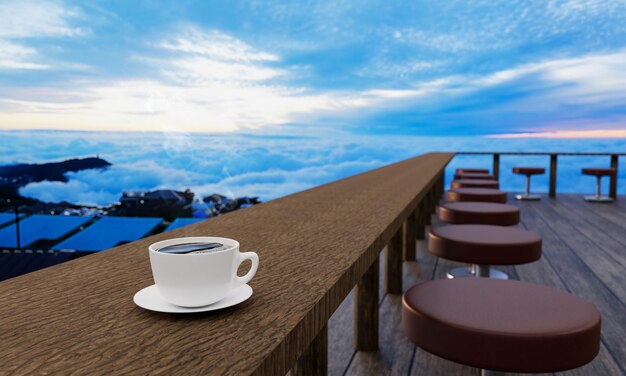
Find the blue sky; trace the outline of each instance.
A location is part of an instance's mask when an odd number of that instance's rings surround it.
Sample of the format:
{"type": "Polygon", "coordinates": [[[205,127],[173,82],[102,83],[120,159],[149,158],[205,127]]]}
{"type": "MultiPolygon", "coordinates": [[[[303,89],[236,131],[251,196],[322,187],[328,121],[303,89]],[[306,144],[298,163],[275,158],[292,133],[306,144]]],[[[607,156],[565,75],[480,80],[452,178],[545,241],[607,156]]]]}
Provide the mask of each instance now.
{"type": "Polygon", "coordinates": [[[523,134],[538,137],[626,137],[626,2],[622,1],[339,1],[98,1],[0,0],[0,129],[63,129],[74,130],[215,132],[305,135],[325,133],[373,135],[494,135],[523,134]]]}

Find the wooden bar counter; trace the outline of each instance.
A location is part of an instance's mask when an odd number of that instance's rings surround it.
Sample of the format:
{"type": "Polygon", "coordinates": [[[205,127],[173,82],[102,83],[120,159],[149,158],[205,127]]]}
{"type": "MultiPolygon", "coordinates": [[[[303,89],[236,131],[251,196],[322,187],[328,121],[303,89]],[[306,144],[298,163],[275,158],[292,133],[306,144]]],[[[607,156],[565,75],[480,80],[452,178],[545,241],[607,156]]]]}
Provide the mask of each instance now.
{"type": "MultiPolygon", "coordinates": [[[[382,249],[402,232],[402,227],[429,192],[437,192],[443,170],[454,154],[450,153],[430,153],[169,232],[157,235],[0,283],[0,373],[33,374],[244,374],[281,375],[292,369],[307,368],[306,355],[326,342],[326,322],[346,296],[377,260],[382,249]],[[250,284],[254,290],[253,297],[240,305],[220,311],[191,314],[164,314],[147,311],[135,306],[132,300],[137,291],[153,283],[147,251],[148,245],[159,240],[183,236],[221,236],[239,240],[242,251],[256,251],[261,259],[258,272],[250,284]]],[[[361,287],[360,295],[365,307],[376,307],[367,296],[368,283],[361,287]]],[[[314,369],[301,372],[324,373],[324,364],[315,359],[314,369]]],[[[394,262],[402,262],[402,249],[393,246],[394,262]]],[[[376,333],[360,333],[363,347],[376,347],[364,337],[376,333]]],[[[368,323],[368,318],[360,330],[379,327],[368,323]]],[[[419,226],[412,215],[409,225],[419,226]]],[[[363,311],[363,317],[379,317],[363,311]]],[[[385,276],[395,281],[398,276],[385,276]]],[[[372,275],[363,280],[375,280],[372,275]]]]}

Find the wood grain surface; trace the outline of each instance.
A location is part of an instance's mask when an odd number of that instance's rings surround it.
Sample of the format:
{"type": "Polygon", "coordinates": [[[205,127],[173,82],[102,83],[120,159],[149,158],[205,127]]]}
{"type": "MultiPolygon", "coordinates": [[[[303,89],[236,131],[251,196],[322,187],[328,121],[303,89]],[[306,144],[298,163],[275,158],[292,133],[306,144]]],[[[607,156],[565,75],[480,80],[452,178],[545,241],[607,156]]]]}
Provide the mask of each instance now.
{"type": "Polygon", "coordinates": [[[430,153],[358,175],[132,243],[0,283],[0,373],[31,374],[259,374],[280,375],[286,373],[325,327],[329,318],[359,280],[377,258],[380,251],[398,231],[422,198],[433,187],[453,153],[430,153]],[[255,291],[251,299],[235,307],[217,312],[185,315],[162,314],[146,311],[134,305],[131,299],[137,291],[153,283],[147,251],[148,245],[159,240],[184,236],[220,236],[238,239],[243,251],[255,250],[260,256],[260,268],[250,284],[255,291]]]}

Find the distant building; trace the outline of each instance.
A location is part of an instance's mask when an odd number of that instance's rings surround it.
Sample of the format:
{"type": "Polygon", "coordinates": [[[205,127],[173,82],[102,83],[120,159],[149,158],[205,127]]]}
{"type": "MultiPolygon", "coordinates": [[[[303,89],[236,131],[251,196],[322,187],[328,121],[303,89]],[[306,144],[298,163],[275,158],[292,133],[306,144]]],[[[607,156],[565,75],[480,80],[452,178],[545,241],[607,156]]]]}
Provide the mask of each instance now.
{"type": "Polygon", "coordinates": [[[261,203],[260,202],[257,197],[244,197],[231,199],[225,196],[218,194],[212,194],[212,195],[204,197],[203,200],[209,207],[213,208],[216,212],[221,214],[233,211],[242,208],[246,208],[255,204],[261,203]]]}
{"type": "Polygon", "coordinates": [[[110,214],[118,216],[155,217],[161,217],[168,221],[178,217],[191,217],[192,213],[192,204],[194,196],[192,192],[188,190],[184,192],[169,190],[157,190],[145,192],[124,192],[120,199],[120,204],[118,208],[110,212],[110,214]]]}
{"type": "Polygon", "coordinates": [[[124,192],[120,200],[121,207],[137,207],[141,205],[165,204],[170,205],[177,205],[184,206],[187,202],[184,192],[180,192],[172,190],[154,190],[156,191],[142,192],[124,192]]]}

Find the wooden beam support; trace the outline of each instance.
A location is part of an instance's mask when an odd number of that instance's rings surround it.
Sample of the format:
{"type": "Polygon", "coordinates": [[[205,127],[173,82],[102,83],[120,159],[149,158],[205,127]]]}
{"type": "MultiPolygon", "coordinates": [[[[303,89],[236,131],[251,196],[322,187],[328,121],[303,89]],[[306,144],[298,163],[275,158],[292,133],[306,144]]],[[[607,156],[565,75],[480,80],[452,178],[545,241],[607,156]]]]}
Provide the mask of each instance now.
{"type": "Polygon", "coordinates": [[[328,372],[328,332],[327,325],[325,325],[309,346],[305,353],[301,355],[296,364],[291,371],[291,374],[295,376],[326,376],[328,372]]]}
{"type": "Polygon", "coordinates": [[[432,204],[430,202],[432,198],[430,194],[430,192],[427,192],[422,202],[424,203],[423,212],[424,216],[423,220],[425,225],[430,225],[431,223],[431,206],[432,204]]]}
{"type": "Polygon", "coordinates": [[[431,205],[431,214],[435,214],[436,213],[437,203],[438,202],[436,196],[436,184],[434,184],[431,188],[430,190],[431,200],[430,199],[431,205]]]}
{"type": "Polygon", "coordinates": [[[557,175],[557,154],[551,154],[550,159],[550,173],[549,192],[549,196],[552,197],[556,197],[557,175]]]}
{"type": "Polygon", "coordinates": [[[385,292],[391,294],[398,294],[402,293],[402,252],[403,232],[401,227],[392,238],[385,249],[385,254],[386,258],[385,263],[385,292]]]}
{"type": "Polygon", "coordinates": [[[354,314],[354,348],[358,351],[374,351],[378,350],[379,312],[379,260],[378,256],[375,261],[361,278],[356,287],[355,291],[354,314]]]}
{"type": "Polygon", "coordinates": [[[493,156],[493,174],[496,180],[499,181],[500,160],[500,154],[496,153],[494,153],[493,156]]]}
{"type": "Polygon", "coordinates": [[[445,192],[445,173],[442,173],[439,183],[439,199],[440,201],[442,197],[445,192]]]}
{"type": "Polygon", "coordinates": [[[404,245],[403,249],[404,253],[404,257],[403,257],[405,261],[416,261],[416,216],[415,211],[409,215],[403,227],[404,231],[404,245]]]}
{"type": "Polygon", "coordinates": [[[416,239],[420,240],[424,240],[425,238],[425,220],[426,214],[424,208],[425,204],[423,199],[418,205],[417,209],[416,210],[416,239]]]}
{"type": "MultiPolygon", "coordinates": [[[[610,180],[610,185],[609,194],[613,199],[617,199],[617,179],[618,177],[616,172],[616,175],[611,177],[610,180]]],[[[611,156],[611,168],[615,168],[617,171],[618,167],[618,160],[619,156],[615,154],[614,154],[612,155],[611,156]]]]}

